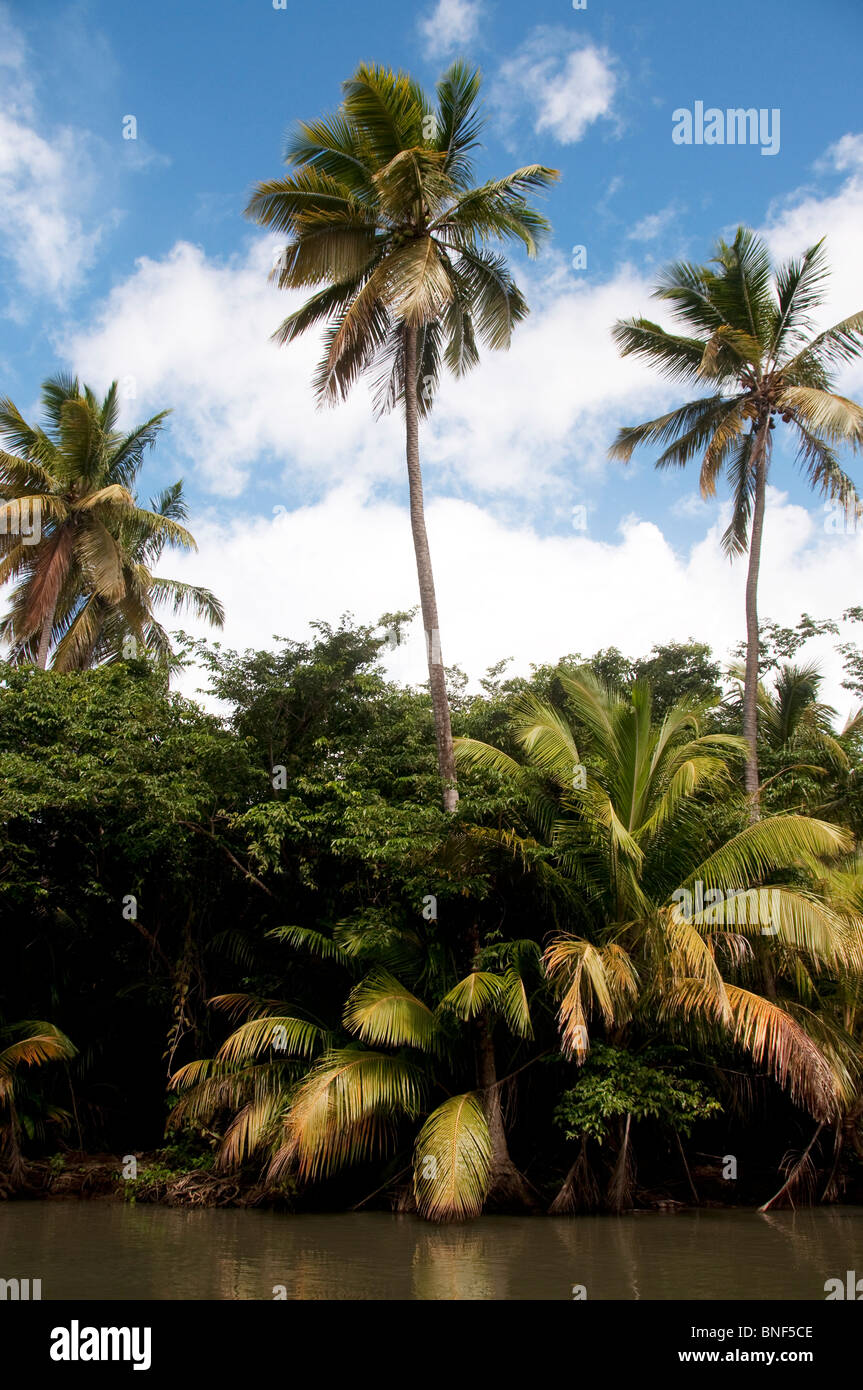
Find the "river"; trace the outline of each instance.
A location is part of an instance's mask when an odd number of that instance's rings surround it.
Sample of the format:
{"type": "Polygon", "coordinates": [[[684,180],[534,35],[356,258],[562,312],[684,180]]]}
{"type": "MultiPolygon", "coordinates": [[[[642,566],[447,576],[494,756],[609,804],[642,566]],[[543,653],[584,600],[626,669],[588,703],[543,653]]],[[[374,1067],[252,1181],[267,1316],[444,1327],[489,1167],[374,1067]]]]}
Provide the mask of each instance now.
{"type": "Polygon", "coordinates": [[[755,1299],[824,1300],[824,1281],[863,1267],[863,1207],[821,1208],[761,1215],[749,1210],[698,1210],[669,1214],[644,1212],[616,1217],[535,1218],[485,1217],[465,1226],[434,1228],[412,1217],[382,1213],[286,1214],[254,1210],[195,1210],[80,1200],[0,1203],[0,1278],[42,1279],[42,1300],[77,1299],[149,1300],[270,1299],[571,1300],[578,1285],[590,1299],[755,1299]]]}

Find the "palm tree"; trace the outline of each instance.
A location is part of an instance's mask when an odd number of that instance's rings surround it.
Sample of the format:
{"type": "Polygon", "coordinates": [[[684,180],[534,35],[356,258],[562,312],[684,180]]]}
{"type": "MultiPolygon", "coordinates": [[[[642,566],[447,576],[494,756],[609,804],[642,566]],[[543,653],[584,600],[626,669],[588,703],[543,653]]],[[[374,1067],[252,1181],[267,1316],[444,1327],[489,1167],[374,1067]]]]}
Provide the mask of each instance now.
{"type": "Polygon", "coordinates": [[[8,613],[0,624],[0,637],[11,644],[13,661],[32,661],[46,670],[52,645],[57,669],[72,669],[114,656],[126,632],[142,643],[143,650],[165,657],[170,647],[152,613],[153,603],[172,599],[176,611],[186,605],[219,626],[224,618],[220,603],[206,590],[155,577],[149,571],[166,545],[195,550],[194,538],[178,520],[186,515],[181,483],[166,490],[149,511],[138,506],[131,491],[147,448],[154,444],[168,411],[163,411],[125,435],[116,430],[119,406],[116,381],[100,404],[90,387],[81,388],[76,378],[60,374],[44,382],[42,392],[45,426],[30,426],[10,399],[0,399],[0,436],[16,453],[0,450],[0,514],[5,522],[26,510],[40,518],[39,535],[28,538],[5,524],[0,531],[0,584],[16,580],[8,613]]]}
{"type": "MultiPolygon", "coordinates": [[[[122,517],[119,529],[126,592],[118,604],[112,604],[99,594],[83,593],[74,596],[70,605],[56,616],[65,633],[58,642],[52,662],[53,669],[63,671],[122,660],[131,654],[149,655],[172,670],[182,664],[175,658],[168,634],[156,618],[153,609],[162,604],[169,605],[175,616],[188,611],[219,628],[224,624],[224,606],[209,589],[152,574],[170,537],[161,529],[155,529],[146,513],[142,516],[133,512],[122,517]]],[[[180,480],[150,500],[150,514],[182,524],[189,516],[180,480]]]]}
{"type": "MultiPolygon", "coordinates": [[[[171,1087],[180,1094],[169,1124],[209,1124],[222,1113],[231,1117],[216,1158],[222,1167],[233,1167],[256,1155],[265,1157],[270,1182],[294,1172],[301,1181],[314,1181],[388,1153],[395,1147],[399,1127],[407,1126],[411,1135],[414,1202],[419,1215],[439,1223],[478,1216],[498,1181],[500,1105],[490,1105],[484,1088],[448,1092],[461,1084],[474,1022],[494,1014],[519,1040],[533,1038],[530,993],[541,971],[538,946],[532,941],[511,941],[500,951],[495,969],[488,963],[459,979],[452,969],[434,969],[432,947],[413,932],[389,931],[383,944],[343,923],[331,933],[293,926],[272,933],[295,948],[337,965],[350,976],[341,1018],[330,1027],[299,1007],[239,994],[220,996],[210,1002],[243,1021],[212,1058],[187,1064],[172,1077],[171,1087]],[[444,1089],[446,1100],[430,1104],[434,1090],[444,1089]]],[[[497,1196],[521,1201],[518,1184],[510,1181],[497,1196]]]]}
{"type": "Polygon", "coordinates": [[[579,750],[572,725],[559,711],[526,692],[514,704],[513,733],[529,759],[524,765],[501,750],[471,739],[456,741],[458,763],[493,770],[529,793],[538,825],[556,848],[558,864],[576,883],[583,897],[581,929],[552,939],[544,955],[547,974],[559,992],[563,1052],[581,1062],[588,1053],[590,1018],[597,1018],[615,1042],[633,1028],[655,1036],[656,1026],[691,1043],[727,1041],[746,1050],[819,1119],[835,1116],[854,1089],[853,1064],[822,1019],[814,1019],[795,997],[807,969],[859,972],[863,961],[862,925],[798,882],[802,873],[814,881],[824,873],[824,862],[847,850],[850,837],[839,828],[801,815],[767,817],[716,844],[700,811],[705,798],[728,798],[733,789],[729,762],[745,753],[745,741],[728,734],[701,734],[696,708],[684,700],[655,723],[648,683],[636,681],[626,698],[603,685],[591,671],[560,677],[576,725],[586,732],[588,747],[579,750]],[[770,935],[764,938],[759,889],[769,881],[770,935]]]}
{"type": "MultiPolygon", "coordinates": [[[[21,1153],[21,1130],[20,1101],[23,1088],[21,1068],[39,1066],[52,1061],[67,1060],[75,1056],[76,1050],[68,1038],[52,1024],[39,1021],[27,1021],[3,1027],[0,1031],[0,1118],[0,1157],[8,1170],[13,1186],[19,1185],[23,1171],[23,1161],[21,1153]]],[[[62,1122],[66,1119],[65,1113],[48,1106],[45,1112],[47,1119],[62,1122]]]]}
{"type": "Polygon", "coordinates": [[[527,203],[525,195],[554,181],[557,172],[535,164],[518,169],[507,177],[473,186],[472,154],[482,125],[478,111],[480,75],[459,61],[437,83],[437,108],[409,76],[364,63],[344,86],[344,100],[337,114],[300,126],[288,142],[285,158],[293,173],[257,185],[245,212],[257,222],[290,238],[274,275],[283,289],[324,286],[288,317],[274,336],[286,345],[313,326],[326,325],[325,350],[314,383],[319,404],[333,404],[346,397],[358,376],[373,370],[377,414],[385,413],[403,402],[411,524],[418,574],[439,765],[446,809],[455,810],[457,795],[450,716],[441,651],[437,603],[424,514],[417,421],[428,414],[444,365],[459,377],[478,362],[477,339],[493,348],[505,348],[528,308],[501,255],[487,250],[489,240],[521,242],[531,257],[549,224],[527,203]]]}
{"type": "MultiPolygon", "coordinates": [[[[769,766],[770,774],[760,787],[762,797],[767,786],[781,781],[780,793],[786,804],[792,787],[802,798],[804,805],[810,802],[814,788],[813,778],[822,780],[831,774],[847,773],[851,766],[844,742],[863,726],[863,708],[850,716],[839,734],[833,729],[837,710],[818,699],[822,677],[816,663],[795,664],[786,662],[776,672],[771,688],[759,681],[757,697],[760,762],[769,766]]],[[[735,663],[728,669],[735,687],[723,704],[736,715],[743,706],[744,666],[735,663]]]]}
{"type": "Polygon", "coordinates": [[[767,247],[752,231],[740,226],[731,245],[719,239],[713,260],[706,266],[677,262],[664,271],[653,297],[671,303],[673,315],[689,332],[678,336],[643,317],[618,322],[612,332],[622,354],[645,358],[671,379],[712,388],[713,394],[695,399],[655,419],[620,429],[609,456],[628,462],[639,445],[664,445],[655,465],[660,468],[682,467],[700,454],[702,496],[715,495],[717,478],[725,470],[731,486],[734,510],[722,543],[730,556],[749,551],[746,597],[747,634],[743,728],[748,747],[745,776],[752,820],[758,817],[757,697],[759,650],[757,594],[766,493],[776,416],[792,428],[798,461],[811,485],[857,517],[861,504],[854,484],[840,466],[835,447],[843,444],[857,450],[863,443],[863,406],[834,392],[834,370],[863,351],[863,310],[813,336],[812,313],[821,301],[828,271],[823,239],[772,273],[767,247]]]}

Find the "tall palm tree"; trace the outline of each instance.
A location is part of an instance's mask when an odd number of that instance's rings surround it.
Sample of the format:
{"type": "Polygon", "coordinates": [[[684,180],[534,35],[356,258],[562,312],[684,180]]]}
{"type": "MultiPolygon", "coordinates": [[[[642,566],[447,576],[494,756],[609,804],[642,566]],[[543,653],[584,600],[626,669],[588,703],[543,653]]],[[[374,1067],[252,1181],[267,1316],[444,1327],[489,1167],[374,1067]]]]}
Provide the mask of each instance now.
{"type": "Polygon", "coordinates": [[[733,497],[733,517],[722,539],[729,556],[749,551],[746,597],[747,636],[743,724],[748,750],[744,777],[753,821],[758,815],[757,695],[759,646],[757,595],[766,494],[776,416],[792,428],[799,463],[812,487],[858,516],[861,503],[853,483],[840,465],[835,449],[842,444],[856,450],[863,446],[863,407],[834,391],[834,369],[863,352],[863,309],[813,336],[812,313],[821,302],[828,270],[823,240],[772,272],[767,247],[752,231],[740,226],[731,245],[719,239],[713,259],[707,266],[678,262],[662,274],[654,297],[671,304],[673,315],[689,333],[675,334],[643,317],[618,322],[612,332],[622,354],[643,357],[671,379],[711,389],[712,394],[695,399],[655,419],[620,430],[609,455],[628,462],[639,445],[664,445],[655,465],[660,468],[682,467],[700,454],[702,496],[714,496],[718,477],[726,471],[733,497]]]}
{"type": "Polygon", "coordinates": [[[636,682],[626,697],[604,686],[591,671],[560,677],[575,723],[587,733],[588,745],[579,749],[573,727],[558,710],[526,693],[514,704],[513,731],[527,758],[526,764],[478,740],[456,740],[459,764],[493,769],[530,794],[537,822],[557,850],[558,863],[576,882],[584,898],[580,930],[554,938],[545,951],[546,971],[559,992],[563,1052],[580,1061],[587,1055],[591,1018],[617,1041],[632,1027],[654,1035],[657,1025],[691,1043],[728,1041],[744,1049],[820,1120],[835,1116],[855,1090],[854,1063],[826,1024],[798,1006],[797,994],[807,970],[859,973],[863,964],[863,922],[835,909],[825,897],[800,885],[801,873],[816,882],[826,862],[847,850],[851,838],[838,827],[795,814],[768,817],[715,844],[699,812],[706,797],[728,798],[733,786],[728,763],[745,752],[745,741],[729,734],[700,734],[697,709],[684,700],[655,722],[648,683],[636,682]],[[770,935],[764,937],[758,890],[769,882],[770,935]]]}
{"type": "Polygon", "coordinates": [[[43,426],[30,426],[10,399],[0,398],[0,436],[15,452],[0,451],[0,513],[6,522],[26,510],[40,517],[39,535],[33,539],[5,524],[0,531],[0,585],[16,580],[9,609],[0,626],[0,637],[11,644],[13,661],[32,661],[45,670],[53,646],[55,667],[68,670],[110,656],[126,632],[140,640],[143,650],[164,656],[167,638],[152,615],[153,603],[166,599],[174,601],[175,611],[187,605],[219,626],[223,619],[222,607],[209,591],[154,577],[149,571],[166,545],[195,550],[195,540],[178,519],[186,516],[180,483],[165,491],[150,511],[137,505],[132,490],[146,450],[154,444],[168,411],[163,411],[125,435],[116,429],[120,406],[115,381],[102,402],[75,378],[60,374],[42,384],[43,426]]]}
{"type": "MultiPolygon", "coordinates": [[[[48,1022],[28,1021],[0,1027],[0,1159],[9,1173],[13,1187],[19,1184],[22,1174],[20,1098],[23,1086],[21,1068],[39,1066],[52,1061],[67,1060],[76,1055],[76,1049],[64,1033],[48,1022]]],[[[49,1120],[62,1121],[66,1119],[65,1113],[49,1106],[45,1112],[49,1120]]]]}
{"type": "Polygon", "coordinates": [[[516,240],[533,256],[548,224],[528,203],[525,195],[554,181],[557,172],[535,164],[521,168],[504,178],[474,186],[472,156],[482,124],[478,110],[480,74],[458,61],[437,84],[437,107],[408,75],[364,63],[344,86],[344,103],[334,115],[300,126],[287,143],[285,158],[292,174],[257,185],[245,212],[257,222],[289,238],[274,275],[283,289],[324,286],[284,321],[274,338],[287,345],[313,326],[326,325],[325,350],[314,383],[320,404],[332,404],[346,397],[359,375],[375,372],[375,406],[379,415],[403,403],[411,522],[419,582],[439,764],[447,810],[457,805],[456,774],[434,581],[425,522],[417,421],[429,413],[443,366],[459,377],[478,362],[478,339],[491,348],[508,348],[513,328],[528,310],[502,256],[487,249],[488,241],[516,240]]]}

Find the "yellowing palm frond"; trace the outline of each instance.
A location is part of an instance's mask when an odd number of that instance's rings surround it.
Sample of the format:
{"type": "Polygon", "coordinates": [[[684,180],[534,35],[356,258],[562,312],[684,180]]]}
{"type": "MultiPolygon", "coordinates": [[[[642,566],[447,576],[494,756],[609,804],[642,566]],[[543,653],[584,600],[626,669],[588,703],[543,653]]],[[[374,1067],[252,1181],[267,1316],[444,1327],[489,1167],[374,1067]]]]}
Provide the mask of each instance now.
{"type": "Polygon", "coordinates": [[[344,1024],[347,1029],[355,1033],[365,1042],[372,1045],[403,1046],[425,1049],[434,1048],[439,1030],[438,1022],[432,1010],[386,971],[378,970],[360,982],[350,994],[344,1010],[344,1024]]]}
{"type": "Polygon", "coordinates": [[[391,1133],[394,1120],[399,1114],[411,1116],[418,1114],[423,1101],[423,1078],[421,1072],[405,1059],[381,1053],[344,1048],[325,1053],[297,1087],[285,1123],[284,1146],[274,1161],[273,1172],[282,1171],[289,1163],[296,1164],[300,1177],[313,1179],[327,1174],[348,1163],[366,1160],[381,1151],[391,1133]]]}
{"type": "Polygon", "coordinates": [[[563,1052],[569,1056],[575,1054],[582,1060],[587,1050],[587,1020],[597,1009],[608,1026],[614,1022],[618,1013],[624,1014],[637,991],[637,976],[634,968],[620,949],[608,958],[605,952],[584,940],[562,935],[550,943],[543,958],[549,978],[562,996],[559,1013],[563,1052]]]}
{"type": "Polygon", "coordinates": [[[221,1046],[215,1056],[218,1061],[226,1063],[239,1063],[261,1055],[311,1057],[322,1042],[323,1032],[321,1028],[304,1019],[284,1014],[275,1014],[249,1020],[234,1031],[221,1046]]]}
{"type": "Polygon", "coordinates": [[[503,991],[501,1003],[501,1011],[511,1031],[519,1037],[532,1039],[534,1035],[527,989],[522,975],[513,967],[508,967],[503,976],[503,991]]]}
{"type": "Polygon", "coordinates": [[[490,972],[477,970],[465,977],[445,995],[438,1006],[440,1011],[450,1011],[464,1021],[468,1021],[496,1008],[502,1003],[504,988],[502,977],[490,972]]]}
{"type": "Polygon", "coordinates": [[[833,443],[843,443],[858,447],[863,446],[863,408],[852,400],[831,392],[804,386],[789,386],[782,394],[782,404],[785,409],[792,411],[823,439],[833,443]]]}
{"type": "Polygon", "coordinates": [[[724,890],[746,889],[770,875],[798,864],[816,875],[823,870],[824,861],[836,857],[850,848],[850,833],[837,826],[808,817],[788,814],[767,817],[749,826],[730,839],[693,870],[681,887],[690,889],[699,878],[707,888],[724,890]]]}
{"type": "Polygon", "coordinates": [[[225,1168],[239,1166],[271,1145],[277,1127],[284,1117],[288,1101],[287,1094],[272,1090],[249,1101],[234,1117],[225,1133],[218,1155],[218,1167],[225,1168]]]}
{"type": "Polygon", "coordinates": [[[480,1098],[475,1092],[449,1098],[428,1117],[417,1138],[414,1151],[414,1188],[419,1214],[431,1220],[442,1222],[470,1219],[480,1214],[488,1191],[491,1169],[492,1147],[486,1118],[480,1098]]]}
{"type": "Polygon", "coordinates": [[[700,980],[686,980],[669,990],[659,1003],[659,1015],[663,1020],[692,1021],[706,1023],[724,1031],[759,1063],[767,1068],[779,1085],[787,1089],[793,1100],[807,1108],[815,1118],[828,1120],[837,1114],[843,1102],[845,1079],[800,1024],[780,1004],[732,984],[726,984],[724,994],[728,1010],[722,1008],[722,1000],[700,980]]]}
{"type": "Polygon", "coordinates": [[[8,1043],[0,1052],[0,1077],[10,1077],[19,1066],[38,1066],[52,1061],[67,1060],[76,1055],[76,1049],[63,1032],[54,1025],[44,1021],[26,1020],[1,1030],[6,1034],[23,1033],[22,1037],[8,1043]]]}

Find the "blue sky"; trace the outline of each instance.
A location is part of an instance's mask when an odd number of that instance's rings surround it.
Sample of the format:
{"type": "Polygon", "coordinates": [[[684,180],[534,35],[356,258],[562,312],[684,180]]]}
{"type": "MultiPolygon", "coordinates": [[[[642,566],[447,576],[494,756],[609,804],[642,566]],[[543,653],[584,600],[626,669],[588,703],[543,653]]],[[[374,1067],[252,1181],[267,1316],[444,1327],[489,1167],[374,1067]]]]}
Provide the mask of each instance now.
{"type": "MultiPolygon", "coordinates": [[[[863,139],[858,84],[863,14],[856,0],[765,0],[721,6],[593,0],[577,11],[569,1],[462,0],[274,7],[270,0],[70,4],[32,0],[0,6],[0,391],[33,412],[44,375],[70,365],[99,388],[120,377],[130,421],[171,405],[171,425],[141,480],[144,493],[183,475],[201,548],[198,557],[170,557],[173,572],[211,584],[229,603],[228,641],[241,646],[351,608],[363,619],[415,602],[398,420],[374,424],[364,388],[335,414],[315,414],[309,389],[315,344],[277,351],[267,337],[293,304],[266,285],[273,244],[241,216],[250,186],[279,172],[284,134],[294,122],[336,107],[342,82],[362,59],[404,67],[429,86],[455,55],[483,68],[487,118],[480,177],[533,161],[559,168],[562,180],[544,202],[555,232],[538,263],[516,265],[533,310],[506,361],[488,360],[470,379],[446,387],[423,441],[432,544],[441,592],[445,656],[476,672],[509,652],[519,665],[614,642],[635,654],[656,641],[702,632],[722,650],[739,636],[742,572],[717,556],[723,498],[704,505],[692,475],[657,475],[648,456],[627,470],[604,460],[616,428],[675,403],[675,392],[635,364],[617,362],[607,330],[618,315],[649,311],[654,272],[672,258],[706,259],[714,238],[744,221],[763,231],[777,257],[798,253],[825,232],[835,271],[824,321],[863,306],[858,234],[863,200],[863,139]],[[672,111],[696,104],[780,110],[779,152],[766,156],[758,146],[676,145],[672,140],[672,111]],[[587,247],[587,269],[572,268],[575,245],[587,247]],[[137,139],[123,139],[124,116],[137,122],[137,139]]],[[[780,446],[775,456],[762,611],[791,622],[802,611],[835,614],[859,599],[859,538],[834,534],[780,446]]],[[[394,658],[396,674],[421,679],[421,643],[394,658]]],[[[841,383],[850,394],[863,392],[859,369],[841,383]]]]}

